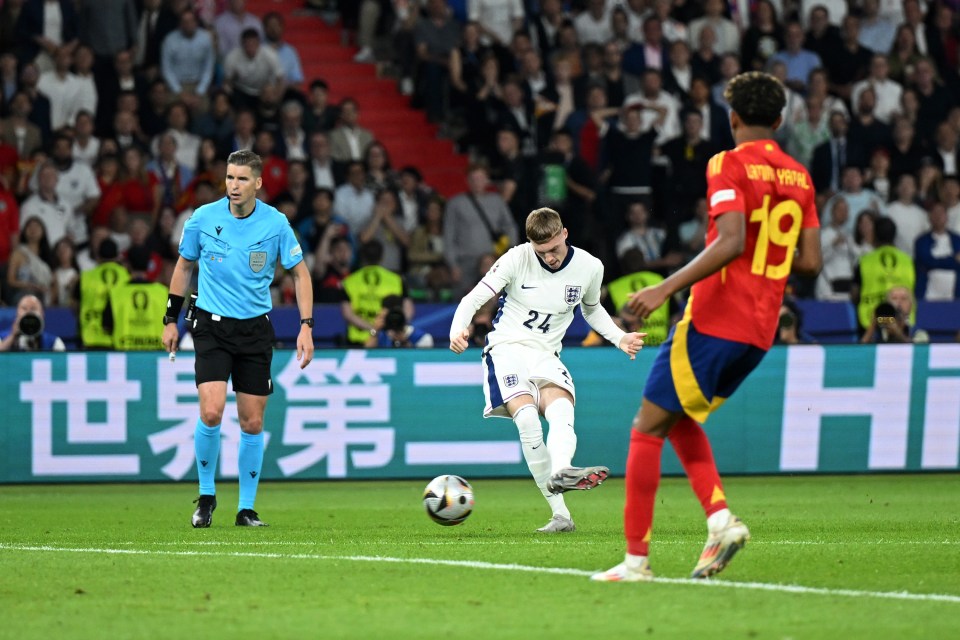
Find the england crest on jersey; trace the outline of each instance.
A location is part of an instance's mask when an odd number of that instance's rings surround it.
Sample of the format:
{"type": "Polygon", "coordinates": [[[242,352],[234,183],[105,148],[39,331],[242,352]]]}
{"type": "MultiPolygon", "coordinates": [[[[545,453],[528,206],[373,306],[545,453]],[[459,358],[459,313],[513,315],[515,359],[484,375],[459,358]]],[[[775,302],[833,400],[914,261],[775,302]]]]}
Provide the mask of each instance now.
{"type": "Polygon", "coordinates": [[[582,288],[581,286],[567,285],[565,287],[565,302],[569,305],[575,305],[580,301],[582,288]]]}
{"type": "Polygon", "coordinates": [[[517,374],[509,374],[505,375],[503,379],[505,387],[511,388],[517,385],[519,380],[517,374]]]}

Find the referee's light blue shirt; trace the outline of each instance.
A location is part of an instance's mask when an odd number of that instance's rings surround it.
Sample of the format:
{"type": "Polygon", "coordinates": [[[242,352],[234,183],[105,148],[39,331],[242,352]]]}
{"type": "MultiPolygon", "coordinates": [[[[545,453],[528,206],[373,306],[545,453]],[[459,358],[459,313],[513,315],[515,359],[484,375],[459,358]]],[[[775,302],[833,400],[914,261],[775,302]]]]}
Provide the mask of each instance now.
{"type": "Polygon", "coordinates": [[[270,289],[278,260],[288,270],[303,260],[302,250],[285,215],[260,200],[256,200],[253,212],[245,218],[236,218],[229,212],[229,199],[224,198],[198,208],[185,224],[179,247],[179,253],[184,259],[199,262],[199,286],[197,306],[211,313],[231,318],[246,319],[266,314],[272,309],[270,289]]]}

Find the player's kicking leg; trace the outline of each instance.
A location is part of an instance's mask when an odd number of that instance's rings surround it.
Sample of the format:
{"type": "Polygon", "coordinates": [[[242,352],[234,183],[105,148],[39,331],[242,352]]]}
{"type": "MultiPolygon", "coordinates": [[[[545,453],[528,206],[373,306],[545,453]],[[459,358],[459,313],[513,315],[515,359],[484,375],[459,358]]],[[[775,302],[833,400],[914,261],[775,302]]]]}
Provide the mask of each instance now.
{"type": "Polygon", "coordinates": [[[551,460],[551,474],[546,488],[551,494],[558,494],[573,490],[590,490],[601,484],[609,476],[609,469],[604,466],[574,467],[572,463],[576,448],[577,438],[574,429],[575,414],[572,394],[567,390],[555,384],[547,384],[540,388],[540,406],[549,426],[547,445],[551,460]]]}

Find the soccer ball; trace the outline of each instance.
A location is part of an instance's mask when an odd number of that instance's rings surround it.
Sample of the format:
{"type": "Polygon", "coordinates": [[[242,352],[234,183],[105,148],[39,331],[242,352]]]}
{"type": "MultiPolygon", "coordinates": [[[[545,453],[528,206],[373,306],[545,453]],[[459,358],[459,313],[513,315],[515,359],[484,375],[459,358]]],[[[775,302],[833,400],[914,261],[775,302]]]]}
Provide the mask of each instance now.
{"type": "Polygon", "coordinates": [[[473,488],[464,478],[454,475],[443,475],[435,478],[425,488],[423,496],[423,504],[427,514],[434,522],[444,526],[460,525],[472,513],[474,502],[473,488]]]}

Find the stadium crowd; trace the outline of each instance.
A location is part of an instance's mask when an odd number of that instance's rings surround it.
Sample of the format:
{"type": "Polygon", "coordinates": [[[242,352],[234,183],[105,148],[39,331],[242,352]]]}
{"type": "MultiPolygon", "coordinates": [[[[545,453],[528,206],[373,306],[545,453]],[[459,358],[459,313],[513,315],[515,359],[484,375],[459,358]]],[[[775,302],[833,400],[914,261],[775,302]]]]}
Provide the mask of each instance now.
{"type": "MultiPolygon", "coordinates": [[[[574,243],[603,258],[610,281],[639,274],[656,279],[681,266],[702,249],[707,221],[706,164],[713,155],[732,146],[722,89],[742,70],[768,70],[789,89],[777,142],[810,169],[822,223],[824,268],[818,279],[791,281],[792,297],[855,302],[864,340],[922,340],[914,321],[916,301],[955,300],[960,292],[960,32],[956,0],[340,0],[308,0],[307,6],[338,11],[341,23],[358,45],[357,64],[377,64],[397,77],[398,88],[471,158],[463,193],[444,201],[413,166],[392,167],[389,149],[362,125],[362,94],[331,105],[327,78],[305,78],[297,50],[285,40],[282,14],[252,15],[241,0],[0,0],[0,287],[3,303],[15,307],[23,295],[76,311],[85,348],[111,348],[110,324],[131,314],[113,312],[115,284],[168,284],[183,224],[195,208],[222,196],[228,153],[251,148],[264,158],[262,198],[287,215],[300,240],[314,279],[315,301],[340,304],[349,327],[346,344],[373,346],[427,344],[412,325],[414,301],[455,301],[508,246],[522,242],[523,219],[531,209],[547,205],[559,211],[574,243]],[[378,273],[375,295],[388,305],[360,303],[366,269],[378,273]],[[378,337],[391,317],[390,338],[378,337]]],[[[781,331],[784,343],[804,339],[796,308],[787,301],[781,331]]],[[[275,304],[293,303],[292,278],[278,269],[275,304]]],[[[637,321],[622,313],[624,327],[637,321]]]]}

